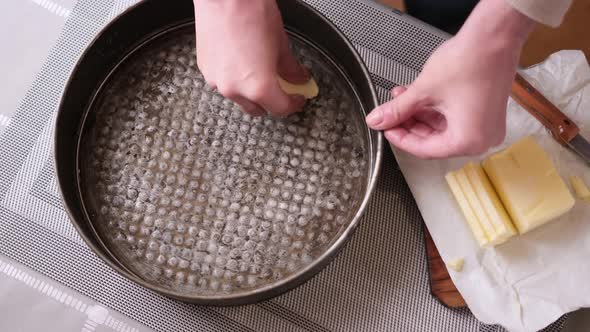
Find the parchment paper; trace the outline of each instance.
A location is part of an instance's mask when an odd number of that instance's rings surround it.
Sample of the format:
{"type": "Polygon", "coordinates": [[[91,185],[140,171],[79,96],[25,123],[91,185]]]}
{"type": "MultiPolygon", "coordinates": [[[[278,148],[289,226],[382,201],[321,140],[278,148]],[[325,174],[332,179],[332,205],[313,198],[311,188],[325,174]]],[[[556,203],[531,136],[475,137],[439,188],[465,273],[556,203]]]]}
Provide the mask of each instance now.
{"type": "MultiPolygon", "coordinates": [[[[590,307],[590,204],[579,199],[571,212],[531,232],[514,238],[496,248],[480,249],[473,237],[460,210],[449,189],[444,177],[447,172],[462,167],[467,161],[476,160],[480,161],[488,155],[508,146],[526,135],[532,135],[551,156],[561,174],[573,193],[569,180],[570,175],[579,175],[590,185],[590,166],[572,152],[555,142],[547,130],[515,102],[511,99],[508,104],[507,134],[503,144],[478,157],[431,161],[420,160],[401,151],[396,151],[398,162],[410,187],[427,226],[444,261],[462,257],[466,261],[462,272],[449,271],[454,282],[474,315],[484,323],[499,324],[511,331],[535,331],[545,327],[565,313],[584,307],[590,307]]],[[[540,64],[522,71],[524,77],[577,124],[586,138],[590,140],[590,66],[581,51],[559,51],[540,64]]]]}

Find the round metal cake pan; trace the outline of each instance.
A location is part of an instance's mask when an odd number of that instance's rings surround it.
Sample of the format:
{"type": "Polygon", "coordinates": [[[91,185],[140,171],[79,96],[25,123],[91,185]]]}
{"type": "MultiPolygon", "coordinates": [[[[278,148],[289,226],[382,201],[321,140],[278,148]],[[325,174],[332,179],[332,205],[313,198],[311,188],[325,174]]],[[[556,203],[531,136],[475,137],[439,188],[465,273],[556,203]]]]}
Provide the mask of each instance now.
{"type": "MultiPolygon", "coordinates": [[[[192,0],[174,1],[146,0],[125,11],[103,29],[88,47],[73,70],[61,100],[56,120],[54,143],[55,162],[59,188],[68,213],[77,230],[89,247],[105,262],[116,271],[131,280],[147,288],[167,296],[184,301],[204,305],[237,305],[257,302],[276,296],[302,284],[323,269],[335,256],[350,238],[360,221],[375,188],[381,161],[382,137],[380,133],[368,130],[369,140],[369,173],[366,192],[353,218],[329,248],[303,269],[278,282],[241,294],[198,295],[175,291],[144,280],[118,260],[99,237],[84,206],[79,174],[78,160],[79,144],[87,116],[93,102],[105,81],[117,66],[131,53],[148,40],[167,31],[194,21],[192,0]]],[[[361,58],[347,39],[333,24],[310,6],[295,0],[280,0],[278,3],[288,32],[315,46],[333,61],[347,78],[355,93],[364,114],[378,105],[376,94],[368,72],[361,58]]]]}

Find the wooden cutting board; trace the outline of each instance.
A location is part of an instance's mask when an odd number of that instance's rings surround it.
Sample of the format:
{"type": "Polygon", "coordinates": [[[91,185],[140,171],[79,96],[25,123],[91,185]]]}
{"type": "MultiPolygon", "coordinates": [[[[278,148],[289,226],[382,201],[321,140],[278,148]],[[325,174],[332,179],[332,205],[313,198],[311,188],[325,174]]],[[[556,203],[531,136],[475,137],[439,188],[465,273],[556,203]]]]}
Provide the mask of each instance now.
{"type": "Polygon", "coordinates": [[[453,308],[457,308],[466,307],[466,304],[460,293],[459,293],[451,279],[445,264],[440,255],[427,229],[426,225],[423,225],[425,244],[431,291],[433,295],[444,305],[453,308]]]}

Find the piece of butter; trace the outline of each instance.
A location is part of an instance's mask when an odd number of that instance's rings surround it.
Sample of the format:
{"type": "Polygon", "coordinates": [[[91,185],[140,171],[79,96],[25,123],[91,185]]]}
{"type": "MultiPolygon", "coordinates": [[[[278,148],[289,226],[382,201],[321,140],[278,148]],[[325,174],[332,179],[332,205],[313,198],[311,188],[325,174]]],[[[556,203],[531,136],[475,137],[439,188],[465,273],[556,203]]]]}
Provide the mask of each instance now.
{"type": "Polygon", "coordinates": [[[470,227],[472,232],[480,246],[497,245],[502,243],[517,234],[508,214],[504,208],[485,173],[480,165],[470,162],[460,169],[447,174],[446,179],[470,227]]]}
{"type": "Polygon", "coordinates": [[[497,234],[494,228],[492,223],[484,210],[484,208],[477,196],[474,186],[470,182],[468,178],[464,168],[456,170],[455,175],[460,186],[475,214],[479,223],[484,231],[487,237],[490,242],[493,246],[496,238],[497,238],[497,234]]]}
{"type": "Polygon", "coordinates": [[[575,192],[577,197],[584,200],[590,200],[590,191],[586,184],[585,183],[580,177],[576,176],[572,176],[571,178],[570,176],[570,181],[575,192]]]}
{"type": "Polygon", "coordinates": [[[485,247],[489,245],[489,240],[483,229],[480,224],[476,216],[475,212],[469,202],[458,181],[456,176],[456,172],[450,172],[445,177],[450,188],[474,236],[476,240],[481,247],[485,247]]]}
{"type": "Polygon", "coordinates": [[[489,157],[483,163],[483,167],[500,197],[513,222],[520,233],[525,233],[569,211],[573,206],[575,202],[565,183],[558,173],[553,163],[545,152],[531,137],[526,137],[508,148],[489,157]]]}
{"type": "Polygon", "coordinates": [[[501,202],[489,179],[480,165],[470,162],[464,166],[467,175],[471,185],[475,190],[478,199],[483,207],[485,213],[493,226],[497,236],[492,240],[493,244],[499,244],[504,242],[513,236],[517,234],[516,230],[509,216],[501,202]]]}
{"type": "Polygon", "coordinates": [[[463,268],[464,264],[464,259],[460,258],[456,258],[446,263],[447,267],[457,272],[461,272],[463,268]]]}
{"type": "Polygon", "coordinates": [[[290,95],[303,95],[307,99],[311,99],[317,96],[319,92],[318,86],[315,80],[312,78],[305,83],[301,84],[294,84],[287,81],[279,77],[278,78],[279,84],[284,92],[290,95]]]}

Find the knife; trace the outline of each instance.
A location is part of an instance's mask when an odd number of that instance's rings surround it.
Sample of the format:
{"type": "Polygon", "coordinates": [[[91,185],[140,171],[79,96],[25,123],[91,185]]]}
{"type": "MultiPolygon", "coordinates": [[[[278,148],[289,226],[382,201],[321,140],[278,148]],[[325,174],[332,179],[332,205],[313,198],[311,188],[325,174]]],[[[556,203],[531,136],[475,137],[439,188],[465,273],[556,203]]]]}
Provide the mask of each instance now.
{"type": "Polygon", "coordinates": [[[561,144],[568,147],[580,156],[587,162],[590,163],[590,143],[580,134],[580,130],[578,126],[538,91],[528,82],[521,75],[517,73],[512,85],[512,98],[545,126],[551,133],[554,138],[561,144]]]}

